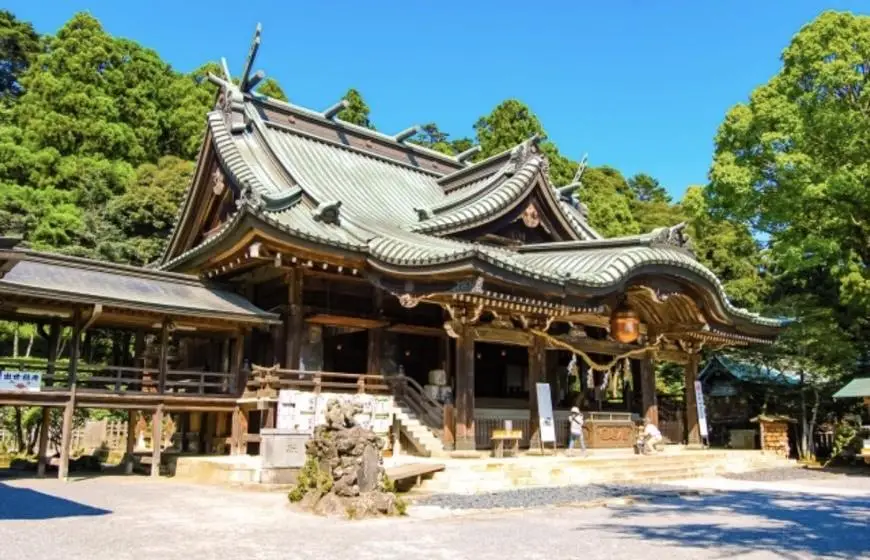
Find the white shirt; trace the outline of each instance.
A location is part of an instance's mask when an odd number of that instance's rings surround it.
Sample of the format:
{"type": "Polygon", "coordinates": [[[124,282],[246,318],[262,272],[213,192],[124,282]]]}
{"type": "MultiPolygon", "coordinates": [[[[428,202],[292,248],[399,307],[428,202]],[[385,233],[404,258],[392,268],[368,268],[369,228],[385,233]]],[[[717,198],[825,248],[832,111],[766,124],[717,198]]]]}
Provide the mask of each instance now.
{"type": "Polygon", "coordinates": [[[584,421],[582,414],[572,414],[570,417],[570,423],[571,433],[576,435],[582,433],[582,428],[584,421]]]}
{"type": "Polygon", "coordinates": [[[655,425],[650,423],[645,426],[644,431],[644,435],[654,438],[661,438],[661,433],[659,429],[655,425]]]}

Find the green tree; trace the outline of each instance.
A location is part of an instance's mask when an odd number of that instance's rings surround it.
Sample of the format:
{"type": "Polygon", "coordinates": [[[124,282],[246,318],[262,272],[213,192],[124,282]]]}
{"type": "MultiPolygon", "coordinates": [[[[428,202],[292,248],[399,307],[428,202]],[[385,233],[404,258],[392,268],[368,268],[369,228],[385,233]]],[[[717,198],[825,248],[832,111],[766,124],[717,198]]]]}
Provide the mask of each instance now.
{"type": "Polygon", "coordinates": [[[671,203],[671,198],[665,189],[656,178],[644,173],[640,173],[629,178],[627,183],[635,199],[642,202],[658,202],[671,203]]]}
{"type": "Polygon", "coordinates": [[[416,144],[435,150],[448,155],[455,155],[470,148],[473,144],[470,138],[462,138],[455,140],[449,140],[449,134],[442,132],[435,123],[428,123],[421,126],[421,131],[414,135],[409,141],[416,144]]]}
{"type": "MultiPolygon", "coordinates": [[[[536,115],[521,100],[509,99],[496,106],[491,113],[479,119],[474,126],[477,142],[482,147],[476,159],[483,159],[510,149],[536,135],[546,138],[545,130],[536,115]]],[[[550,179],[557,186],[566,185],[570,182],[577,168],[577,163],[571,161],[560,154],[556,146],[548,140],[543,140],[539,144],[541,150],[548,158],[550,165],[550,179]]]]}
{"type": "Polygon", "coordinates": [[[261,82],[256,89],[257,92],[268,97],[281,101],[287,102],[289,100],[285,93],[278,82],[272,78],[267,78],[261,82]]]}
{"type": "Polygon", "coordinates": [[[619,171],[607,166],[587,168],[582,177],[582,186],[579,190],[579,198],[589,209],[589,224],[606,237],[611,237],[640,234],[640,228],[631,211],[628,183],[619,171]]]}
{"type": "Polygon", "coordinates": [[[680,210],[689,228],[688,233],[693,242],[694,251],[699,261],[712,270],[722,282],[727,293],[735,304],[759,311],[771,290],[771,277],[765,273],[767,264],[758,243],[747,226],[722,219],[712,215],[707,205],[704,187],[693,186],[688,188],[680,204],[680,210]]]}
{"type": "Polygon", "coordinates": [[[365,102],[358,90],[351,88],[347,92],[343,98],[350,104],[338,114],[338,118],[344,121],[374,130],[375,126],[370,119],[370,108],[365,102]]]}
{"type": "Polygon", "coordinates": [[[22,88],[19,82],[20,78],[40,51],[40,39],[30,22],[23,22],[19,20],[10,12],[6,10],[0,10],[0,100],[18,97],[22,92],[22,88]]]}
{"type": "Polygon", "coordinates": [[[123,194],[110,201],[106,210],[106,221],[120,233],[117,237],[104,239],[99,246],[99,253],[110,260],[142,265],[152,262],[159,256],[164,242],[172,231],[181,199],[192,177],[195,167],[193,162],[166,155],[155,164],[144,164],[137,169],[131,187],[123,194]]]}
{"type": "Polygon", "coordinates": [[[748,102],[735,106],[728,113],[717,134],[709,194],[711,209],[716,213],[747,224],[769,236],[772,256],[779,269],[808,277],[830,276],[838,289],[841,302],[855,310],[856,315],[865,316],[870,309],[870,160],[868,153],[870,135],[870,17],[828,11],[800,30],[782,54],[782,68],[770,81],[754,90],[748,102]]]}

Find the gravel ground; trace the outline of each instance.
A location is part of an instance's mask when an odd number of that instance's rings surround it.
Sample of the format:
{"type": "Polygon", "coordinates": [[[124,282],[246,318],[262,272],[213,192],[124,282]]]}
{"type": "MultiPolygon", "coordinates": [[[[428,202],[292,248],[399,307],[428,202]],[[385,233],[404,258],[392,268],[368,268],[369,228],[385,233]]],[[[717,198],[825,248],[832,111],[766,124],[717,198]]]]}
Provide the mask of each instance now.
{"type": "Polygon", "coordinates": [[[798,480],[836,479],[844,477],[844,475],[815,469],[797,467],[793,468],[783,468],[769,469],[751,472],[726,474],[722,477],[733,480],[738,480],[764,482],[772,482],[798,480]]]}
{"type": "Polygon", "coordinates": [[[678,497],[679,489],[671,486],[657,485],[617,485],[597,484],[595,485],[548,487],[540,487],[474,494],[458,494],[450,493],[436,494],[415,500],[417,505],[434,506],[452,510],[514,508],[532,508],[594,502],[630,496],[649,499],[678,497]]]}
{"type": "MultiPolygon", "coordinates": [[[[456,512],[435,507],[412,507],[408,518],[344,522],[321,519],[292,510],[283,494],[243,491],[144,478],[102,477],[63,484],[55,480],[0,481],[0,558],[35,560],[59,558],[64,560],[219,559],[439,560],[580,559],[635,560],[639,558],[677,560],[732,557],[743,559],[867,558],[870,542],[867,520],[870,516],[870,490],[859,496],[833,496],[822,493],[776,492],[766,490],[703,492],[681,498],[660,498],[614,508],[547,507],[510,511],[456,512]],[[425,518],[418,511],[441,510],[442,516],[425,518]]],[[[523,494],[523,500],[540,502],[550,489],[523,494]]],[[[742,482],[716,479],[736,486],[742,482]]]]}

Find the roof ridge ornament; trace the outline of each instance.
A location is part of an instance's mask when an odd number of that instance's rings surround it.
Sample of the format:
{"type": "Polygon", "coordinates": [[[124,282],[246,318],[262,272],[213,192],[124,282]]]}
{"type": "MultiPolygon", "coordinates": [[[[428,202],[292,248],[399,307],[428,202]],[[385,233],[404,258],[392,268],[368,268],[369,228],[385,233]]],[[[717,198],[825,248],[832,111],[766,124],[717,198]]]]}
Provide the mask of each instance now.
{"type": "Polygon", "coordinates": [[[221,57],[222,78],[209,73],[208,80],[221,87],[221,93],[216,104],[223,112],[232,133],[239,133],[244,131],[248,124],[248,119],[245,115],[244,94],[249,93],[266,77],[265,73],[261,70],[251,74],[261,42],[262,25],[258,23],[248,53],[239,84],[235,85],[225,57],[221,57]]]}
{"type": "Polygon", "coordinates": [[[654,229],[650,234],[650,245],[666,246],[675,247],[686,251],[693,254],[693,245],[689,236],[686,231],[687,223],[683,222],[672,227],[662,227],[654,229]]]}
{"type": "Polygon", "coordinates": [[[345,99],[341,99],[340,101],[332,105],[322,112],[322,117],[328,120],[333,120],[340,112],[347,108],[351,104],[345,99]]]}
{"type": "Polygon", "coordinates": [[[343,202],[335,200],[336,201],[326,201],[322,202],[314,209],[313,214],[314,220],[325,224],[336,225],[340,225],[340,208],[343,202]]]}
{"type": "Polygon", "coordinates": [[[394,136],[394,140],[399,143],[402,143],[421,131],[421,127],[418,125],[414,125],[401,131],[394,136]]]}
{"type": "Polygon", "coordinates": [[[504,173],[508,176],[510,176],[517,172],[531,157],[539,153],[538,144],[542,139],[541,134],[536,134],[516,146],[511,150],[508,162],[505,167],[504,173]]]}
{"type": "Polygon", "coordinates": [[[468,159],[480,152],[482,147],[478,144],[460,153],[455,156],[456,160],[463,163],[466,163],[468,159]]]}

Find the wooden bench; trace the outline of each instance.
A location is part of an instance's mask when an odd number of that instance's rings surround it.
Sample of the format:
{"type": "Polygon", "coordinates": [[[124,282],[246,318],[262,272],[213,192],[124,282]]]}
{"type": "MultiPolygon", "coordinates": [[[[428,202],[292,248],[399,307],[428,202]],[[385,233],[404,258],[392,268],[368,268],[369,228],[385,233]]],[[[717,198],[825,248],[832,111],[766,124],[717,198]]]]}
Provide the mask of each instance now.
{"type": "Polygon", "coordinates": [[[509,442],[512,455],[517,456],[519,452],[519,442],[522,438],[522,430],[493,430],[491,438],[493,445],[493,456],[499,458],[504,457],[505,442],[509,442]]]}
{"type": "Polygon", "coordinates": [[[393,482],[399,488],[404,490],[411,486],[419,486],[424,478],[432,475],[445,469],[445,464],[419,463],[411,463],[397,466],[386,469],[385,473],[387,478],[393,482]]]}

